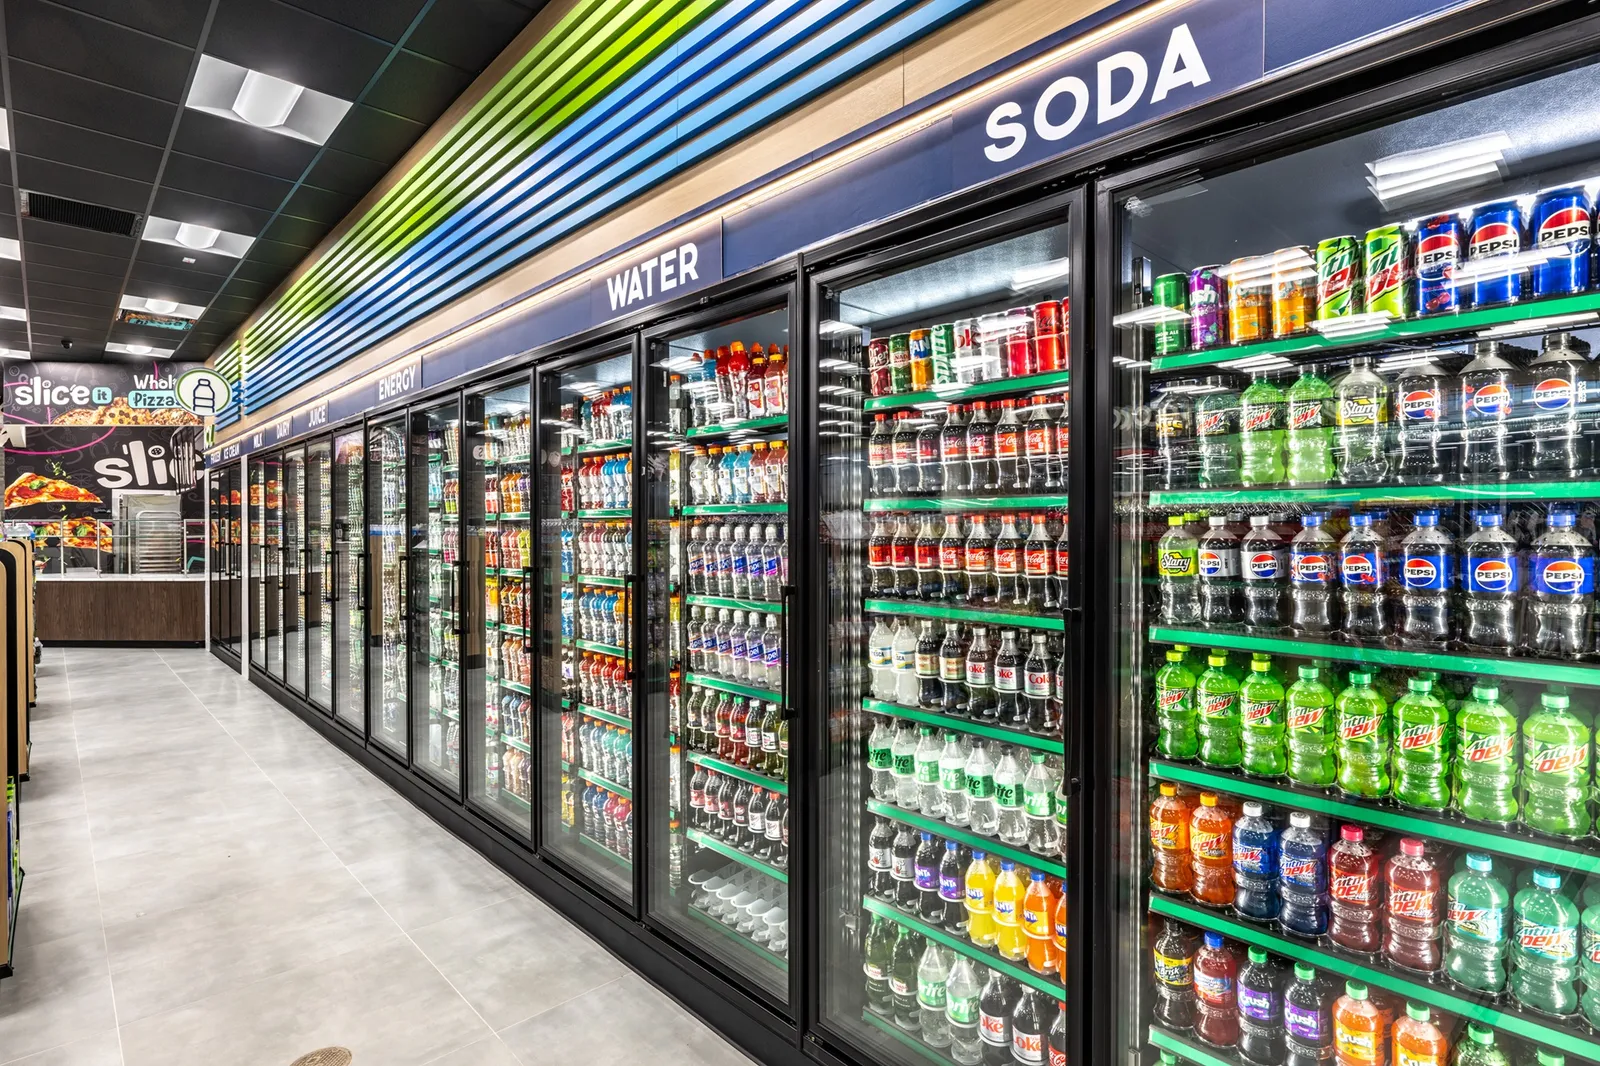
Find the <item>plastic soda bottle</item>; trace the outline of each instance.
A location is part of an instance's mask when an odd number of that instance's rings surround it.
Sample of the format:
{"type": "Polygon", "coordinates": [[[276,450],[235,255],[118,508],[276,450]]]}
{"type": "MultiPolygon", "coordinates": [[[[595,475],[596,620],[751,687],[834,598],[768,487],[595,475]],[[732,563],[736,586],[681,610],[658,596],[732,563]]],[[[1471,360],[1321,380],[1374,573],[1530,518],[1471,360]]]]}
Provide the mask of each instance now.
{"type": "Polygon", "coordinates": [[[1289,484],[1295,486],[1311,486],[1327,484],[1335,478],[1331,442],[1334,417],[1332,387],[1316,373],[1314,366],[1306,366],[1287,392],[1288,414],[1287,418],[1286,473],[1289,484]]]}
{"type": "Polygon", "coordinates": [[[1152,1014],[1158,1023],[1173,1029],[1187,1029],[1193,1026],[1195,1003],[1193,984],[1193,963],[1195,945],[1185,926],[1170,920],[1165,921],[1161,934],[1152,945],[1152,961],[1156,994],[1152,1014]]]}
{"type": "Polygon", "coordinates": [[[1159,670],[1155,679],[1157,735],[1156,748],[1161,755],[1175,759],[1193,759],[1198,752],[1200,745],[1197,717],[1194,703],[1196,678],[1185,662],[1183,650],[1170,649],[1165,653],[1166,665],[1159,670]]]}
{"type": "Polygon", "coordinates": [[[1337,470],[1340,483],[1347,485],[1375,485],[1385,480],[1389,471],[1389,456],[1387,451],[1388,385],[1373,368],[1373,358],[1364,356],[1352,359],[1349,372],[1341,379],[1337,391],[1338,456],[1337,470]]]}
{"type": "Polygon", "coordinates": [[[1278,886],[1278,833],[1275,826],[1264,815],[1260,802],[1249,801],[1243,804],[1241,817],[1234,823],[1232,848],[1235,886],[1234,909],[1243,917],[1260,921],[1271,921],[1277,917],[1279,909],[1278,886]]]}
{"type": "Polygon", "coordinates": [[[1573,984],[1578,972],[1578,933],[1579,915],[1576,905],[1561,892],[1561,878],[1554,870],[1536,869],[1532,875],[1532,884],[1516,893],[1514,904],[1511,988],[1521,1006],[1552,1015],[1568,1015],[1577,1009],[1579,999],[1573,984]]]}
{"type": "Polygon", "coordinates": [[[1414,971],[1433,972],[1439,968],[1441,960],[1439,940],[1444,918],[1444,904],[1437,865],[1426,853],[1423,842],[1413,838],[1402,838],[1399,853],[1389,859],[1385,873],[1387,885],[1387,934],[1384,941],[1384,953],[1392,963],[1414,971]]]}
{"type": "Polygon", "coordinates": [[[1447,772],[1450,760],[1449,711],[1434,693],[1432,679],[1414,676],[1407,683],[1407,693],[1394,703],[1395,742],[1393,795],[1402,805],[1442,811],[1450,804],[1450,785],[1447,772]]]}
{"type": "Polygon", "coordinates": [[[1398,634],[1402,643],[1413,646],[1432,647],[1443,644],[1450,636],[1449,604],[1455,581],[1455,549],[1449,534],[1438,527],[1438,512],[1420,511],[1414,517],[1415,528],[1402,540],[1399,573],[1401,588],[1398,634]]]}
{"type": "Polygon", "coordinates": [[[1199,761],[1207,766],[1223,768],[1239,766],[1243,760],[1240,712],[1240,685],[1238,680],[1224,668],[1229,664],[1224,652],[1214,651],[1207,657],[1208,669],[1197,679],[1195,697],[1198,707],[1199,761]]]}
{"type": "Polygon", "coordinates": [[[974,851],[965,876],[966,896],[966,907],[968,914],[968,938],[981,948],[996,944],[996,931],[993,905],[996,880],[995,867],[983,851],[974,851]]]}
{"type": "Polygon", "coordinates": [[[1456,710],[1455,804],[1458,811],[1468,819],[1499,824],[1509,824],[1516,816],[1518,805],[1515,797],[1518,727],[1515,717],[1499,701],[1499,690],[1495,685],[1482,684],[1473,686],[1471,697],[1456,710]]]}
{"type": "Polygon", "coordinates": [[[1047,975],[1059,972],[1061,960],[1055,950],[1053,919],[1058,904],[1058,895],[1043,871],[1033,870],[1023,899],[1021,922],[1029,968],[1036,973],[1047,975]]]}
{"type": "Polygon", "coordinates": [[[1492,860],[1488,855],[1474,852],[1466,855],[1465,866],[1451,877],[1448,885],[1445,972],[1455,984],[1476,991],[1499,993],[1506,982],[1507,926],[1511,897],[1507,888],[1494,873],[1492,860]]]}
{"type": "Polygon", "coordinates": [[[1365,839],[1365,829],[1358,825],[1346,824],[1341,827],[1340,838],[1329,850],[1330,918],[1328,934],[1332,941],[1350,951],[1371,954],[1378,952],[1381,945],[1380,925],[1381,863],[1378,853],[1365,839]]]}
{"type": "Polygon", "coordinates": [[[1239,427],[1240,437],[1240,480],[1244,486],[1277,485],[1285,479],[1283,443],[1286,417],[1286,402],[1284,393],[1265,373],[1258,371],[1249,387],[1240,396],[1239,427]]]}
{"type": "Polygon", "coordinates": [[[1424,1005],[1407,1001],[1404,1015],[1396,1020],[1393,1027],[1393,1066],[1449,1066],[1449,1043],[1443,1032],[1433,1021],[1429,1009],[1424,1005]]]}
{"type": "Polygon", "coordinates": [[[1192,625],[1200,621],[1200,605],[1198,559],[1198,541],[1186,530],[1184,515],[1171,515],[1168,520],[1169,528],[1157,545],[1158,577],[1161,600],[1161,616],[1164,622],[1175,625],[1192,625]]]}
{"type": "Polygon", "coordinates": [[[1227,808],[1219,806],[1216,793],[1201,792],[1200,805],[1193,813],[1190,829],[1190,848],[1193,874],[1192,895],[1199,902],[1219,907],[1226,906],[1234,901],[1234,888],[1232,862],[1232,839],[1233,817],[1227,808]]]}
{"type": "Polygon", "coordinates": [[[1290,686],[1285,695],[1287,774],[1294,783],[1311,787],[1326,788],[1334,783],[1336,776],[1332,739],[1333,692],[1320,680],[1321,671],[1317,666],[1303,665],[1298,668],[1298,680],[1290,686]]]}
{"type": "Polygon", "coordinates": [[[1388,636],[1390,627],[1387,592],[1390,579],[1390,559],[1383,540],[1373,528],[1373,514],[1361,513],[1350,516],[1351,528],[1340,542],[1338,552],[1344,634],[1354,641],[1378,641],[1388,636]]]}
{"type": "Polygon", "coordinates": [[[1333,588],[1337,580],[1336,571],[1338,555],[1336,541],[1324,527],[1324,516],[1315,512],[1303,515],[1301,532],[1294,537],[1290,546],[1290,577],[1291,627],[1299,634],[1325,634],[1336,629],[1336,604],[1333,588]]]}
{"type": "Polygon", "coordinates": [[[1510,1066],[1510,1061],[1504,1050],[1497,1045],[1495,1031],[1472,1021],[1467,1027],[1466,1040],[1458,1044],[1453,1066],[1510,1066]]]}
{"type": "Polygon", "coordinates": [[[1289,934],[1305,937],[1317,937],[1327,931],[1328,917],[1327,844],[1322,834],[1311,825],[1310,814],[1294,811],[1290,816],[1290,826],[1280,834],[1279,857],[1281,906],[1278,917],[1279,927],[1289,934]]]}
{"type": "Polygon", "coordinates": [[[1503,528],[1503,516],[1497,512],[1486,511],[1473,514],[1477,529],[1463,540],[1460,545],[1462,602],[1467,614],[1460,638],[1467,644],[1508,655],[1518,644],[1517,603],[1521,576],[1516,542],[1503,528]]]}
{"type": "Polygon", "coordinates": [[[1235,625],[1241,621],[1240,538],[1228,529],[1226,516],[1214,515],[1208,519],[1208,531],[1198,540],[1198,567],[1202,622],[1208,625],[1235,625]]]}
{"type": "Polygon", "coordinates": [[[1580,973],[1585,989],[1580,1004],[1583,1014],[1591,1025],[1600,1025],[1600,902],[1590,904],[1581,913],[1580,973]]]}
{"type": "Polygon", "coordinates": [[[1283,1018],[1282,987],[1285,977],[1264,949],[1252,946],[1247,951],[1247,963],[1239,972],[1237,980],[1237,995],[1240,1033],[1238,1047],[1241,1058],[1257,1066],[1275,1066],[1283,1057],[1283,1018]]]}
{"type": "Polygon", "coordinates": [[[1286,627],[1285,589],[1289,574],[1289,562],[1287,548],[1282,538],[1268,523],[1268,515],[1252,515],[1250,521],[1250,528],[1239,544],[1239,565],[1243,604],[1243,621],[1247,628],[1261,632],[1274,632],[1286,627]]]}
{"type": "Polygon", "coordinates": [[[1390,740],[1389,710],[1387,702],[1373,685],[1371,672],[1355,670],[1348,674],[1349,684],[1336,699],[1338,786],[1345,793],[1366,798],[1380,798],[1388,793],[1390,786],[1388,767],[1390,740]]]}
{"type": "Polygon", "coordinates": [[[1576,837],[1587,835],[1591,825],[1588,802],[1591,758],[1590,728],[1570,710],[1570,698],[1564,693],[1546,692],[1540,696],[1540,707],[1522,725],[1522,768],[1525,800],[1521,818],[1528,827],[1553,836],[1576,837]]]}
{"type": "Polygon", "coordinates": [[[1369,998],[1368,986],[1364,982],[1351,981],[1346,984],[1346,992],[1335,1003],[1333,1012],[1335,1035],[1335,1058],[1339,1066],[1382,1066],[1387,1063],[1390,1037],[1390,1012],[1369,998]]]}
{"type": "Polygon", "coordinates": [[[1574,527],[1575,517],[1571,512],[1554,512],[1549,515],[1549,527],[1533,542],[1529,564],[1530,632],[1527,638],[1534,654],[1555,658],[1578,658],[1591,652],[1590,625],[1593,606],[1595,549],[1574,527]]]}
{"type": "Polygon", "coordinates": [[[1294,980],[1284,991],[1285,1051],[1284,1066],[1325,1066],[1333,1061],[1333,1022],[1332,1017],[1333,991],[1312,966],[1298,962],[1294,968],[1294,980]]]}
{"type": "Polygon", "coordinates": [[[1232,951],[1228,949],[1221,934],[1213,931],[1206,931],[1203,938],[1203,945],[1194,957],[1193,969],[1196,1000],[1195,1035],[1216,1046],[1231,1047],[1237,1043],[1239,1035],[1236,980],[1237,960],[1232,951]]]}
{"type": "Polygon", "coordinates": [[[1175,893],[1188,893],[1193,885],[1193,871],[1190,850],[1190,823],[1194,810],[1186,797],[1178,795],[1176,785],[1163,781],[1159,786],[1157,798],[1151,804],[1149,822],[1152,851],[1151,881],[1159,890],[1175,893]]]}
{"type": "Polygon", "coordinates": [[[1021,914],[1026,885],[1013,859],[1001,859],[1000,870],[993,887],[993,919],[996,930],[995,948],[1003,958],[1015,961],[1026,958],[1027,950],[1021,927],[1021,914]]]}
{"type": "Polygon", "coordinates": [[[1239,695],[1241,708],[1243,769],[1247,774],[1266,777],[1281,777],[1286,770],[1285,740],[1284,686],[1272,675],[1272,664],[1270,658],[1257,658],[1252,661],[1251,672],[1240,685],[1239,695]]]}
{"type": "Polygon", "coordinates": [[[1196,431],[1198,443],[1200,485],[1205,488],[1230,487],[1238,483],[1240,458],[1238,434],[1239,394],[1225,384],[1219,375],[1207,379],[1208,390],[1201,394],[1195,405],[1196,431]]]}

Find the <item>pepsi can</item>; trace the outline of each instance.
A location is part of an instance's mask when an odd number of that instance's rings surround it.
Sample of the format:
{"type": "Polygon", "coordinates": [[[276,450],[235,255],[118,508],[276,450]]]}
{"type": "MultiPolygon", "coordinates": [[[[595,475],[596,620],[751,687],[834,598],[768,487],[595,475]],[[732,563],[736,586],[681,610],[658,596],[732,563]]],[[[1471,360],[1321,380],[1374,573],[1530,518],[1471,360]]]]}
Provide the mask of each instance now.
{"type": "Polygon", "coordinates": [[[1535,202],[1530,219],[1530,239],[1534,248],[1552,253],[1550,258],[1534,266],[1532,272],[1532,295],[1535,299],[1579,293],[1588,289],[1590,276],[1591,208],[1586,192],[1580,185],[1557,189],[1541,194],[1535,202]]]}
{"type": "Polygon", "coordinates": [[[1473,302],[1476,307],[1517,302],[1521,297],[1520,271],[1509,265],[1505,271],[1478,272],[1491,266],[1487,260],[1518,255],[1523,249],[1521,213],[1516,201],[1501,201],[1480,206],[1473,212],[1468,241],[1468,260],[1475,264],[1484,264],[1474,271],[1473,302]]]}
{"type": "Polygon", "coordinates": [[[1419,224],[1416,245],[1417,305],[1419,316],[1452,313],[1464,309],[1456,281],[1456,270],[1465,258],[1465,227],[1457,214],[1451,213],[1429,217],[1419,224]]]}

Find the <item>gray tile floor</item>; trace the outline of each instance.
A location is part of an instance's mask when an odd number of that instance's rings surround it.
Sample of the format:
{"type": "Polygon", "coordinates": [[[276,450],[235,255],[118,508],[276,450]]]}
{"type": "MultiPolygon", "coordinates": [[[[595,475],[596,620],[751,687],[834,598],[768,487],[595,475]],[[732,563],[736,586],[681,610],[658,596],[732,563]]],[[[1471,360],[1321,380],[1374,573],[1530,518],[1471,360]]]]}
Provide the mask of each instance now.
{"type": "Polygon", "coordinates": [[[354,1066],[528,1066],[555,1062],[648,1061],[666,1066],[751,1066],[741,1053],[230,670],[204,651],[51,649],[41,669],[31,780],[22,786],[25,880],[17,939],[17,975],[0,982],[0,1063],[33,1066],[284,1066],[311,1049],[336,1044],[354,1051],[354,1066]]]}

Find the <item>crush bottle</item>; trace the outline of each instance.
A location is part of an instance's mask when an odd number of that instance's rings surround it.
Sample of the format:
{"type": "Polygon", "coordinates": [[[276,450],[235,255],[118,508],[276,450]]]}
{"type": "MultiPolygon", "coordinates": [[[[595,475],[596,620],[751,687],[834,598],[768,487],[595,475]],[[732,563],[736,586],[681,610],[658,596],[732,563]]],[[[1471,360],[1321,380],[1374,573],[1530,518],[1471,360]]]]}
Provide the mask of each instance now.
{"type": "Polygon", "coordinates": [[[1248,949],[1246,965],[1240,970],[1237,980],[1237,993],[1240,1032],[1238,1046],[1240,1057],[1253,1066],[1274,1066],[1283,1058],[1283,997],[1284,973],[1263,948],[1253,946],[1248,949]]]}

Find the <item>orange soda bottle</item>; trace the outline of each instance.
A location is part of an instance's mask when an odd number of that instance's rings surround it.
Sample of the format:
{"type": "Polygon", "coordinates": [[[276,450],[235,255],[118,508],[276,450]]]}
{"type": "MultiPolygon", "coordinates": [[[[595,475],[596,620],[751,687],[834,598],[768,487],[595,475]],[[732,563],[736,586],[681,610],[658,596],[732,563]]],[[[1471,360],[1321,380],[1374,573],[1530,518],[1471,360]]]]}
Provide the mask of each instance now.
{"type": "Polygon", "coordinates": [[[1386,1066],[1388,1061],[1390,1013],[1386,1008],[1370,999],[1368,987],[1363,982],[1351,981],[1346,984],[1346,994],[1335,1002],[1333,1011],[1335,1056],[1338,1066],[1386,1066]]]}
{"type": "Polygon", "coordinates": [[[1053,926],[1054,935],[1053,943],[1059,969],[1064,967],[1067,931],[1067,906],[1064,891],[1059,882],[1051,881],[1056,893],[1056,902],[1054,911],[1053,926]]]}
{"type": "Polygon", "coordinates": [[[1429,1010],[1426,1006],[1413,1002],[1407,1002],[1405,1016],[1396,1020],[1393,1029],[1393,1066],[1448,1066],[1450,1055],[1449,1043],[1442,1031],[1433,1021],[1429,1010]]]}
{"type": "Polygon", "coordinates": [[[1151,882],[1161,891],[1177,893],[1188,892],[1193,884],[1190,848],[1190,826],[1193,810],[1188,797],[1179,795],[1174,784],[1163,781],[1149,811],[1149,828],[1152,847],[1151,882]]]}
{"type": "Polygon", "coordinates": [[[994,921],[993,907],[996,878],[993,864],[983,851],[974,851],[965,877],[966,907],[968,914],[968,937],[976,946],[987,947],[996,944],[996,929],[994,921]]]}
{"type": "Polygon", "coordinates": [[[1000,862],[1000,872],[995,881],[993,893],[993,915],[996,932],[995,947],[1002,957],[1013,961],[1025,959],[1027,952],[1020,921],[1026,882],[1018,871],[1014,860],[1004,859],[1000,862]]]}
{"type": "Polygon", "coordinates": [[[1021,924],[1026,946],[1028,965],[1034,972],[1044,975],[1056,974],[1060,967],[1060,959],[1055,946],[1053,920],[1059,898],[1059,891],[1047,878],[1045,872],[1035,870],[1032,874],[1023,899],[1021,924]]]}
{"type": "Polygon", "coordinates": [[[1193,877],[1192,894],[1197,901],[1214,906],[1227,906],[1233,902],[1235,893],[1232,863],[1232,831],[1234,816],[1228,809],[1220,805],[1216,793],[1201,792],[1200,805],[1193,813],[1190,828],[1190,848],[1193,877]]]}

